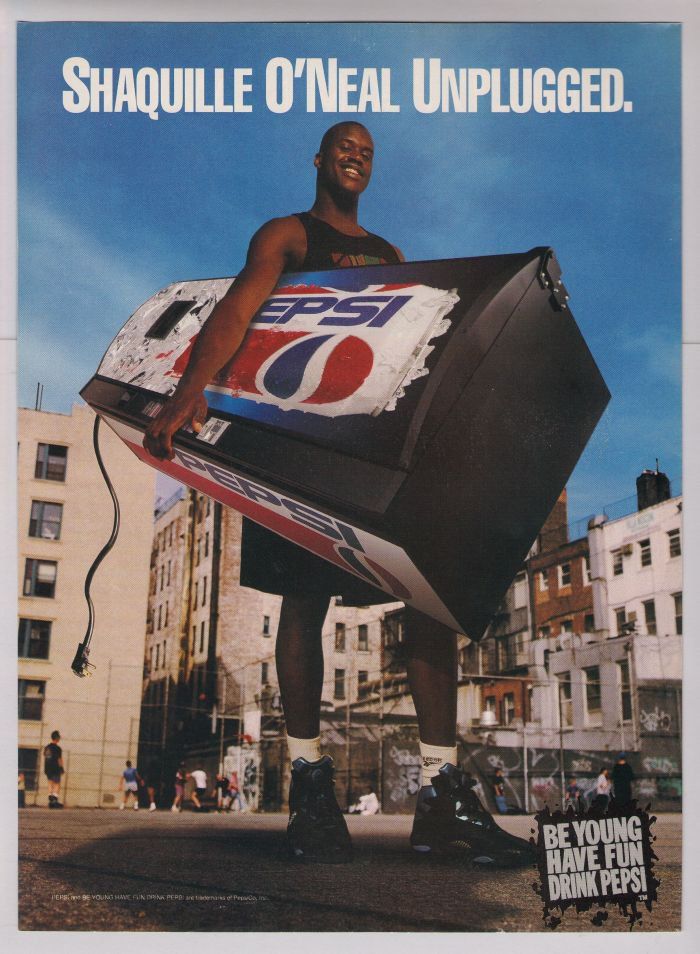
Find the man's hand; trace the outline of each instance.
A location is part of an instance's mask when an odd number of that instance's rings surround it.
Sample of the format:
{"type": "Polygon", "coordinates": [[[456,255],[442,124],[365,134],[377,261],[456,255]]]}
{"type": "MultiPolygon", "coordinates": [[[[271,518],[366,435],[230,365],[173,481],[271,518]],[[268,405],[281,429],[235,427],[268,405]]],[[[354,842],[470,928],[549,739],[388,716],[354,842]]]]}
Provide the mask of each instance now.
{"type": "Polygon", "coordinates": [[[174,455],[172,443],[173,434],[180,428],[189,424],[197,434],[205,422],[208,408],[204,395],[201,393],[193,398],[181,398],[177,394],[168,400],[146,430],[143,444],[146,450],[154,457],[158,459],[172,459],[174,455]]]}

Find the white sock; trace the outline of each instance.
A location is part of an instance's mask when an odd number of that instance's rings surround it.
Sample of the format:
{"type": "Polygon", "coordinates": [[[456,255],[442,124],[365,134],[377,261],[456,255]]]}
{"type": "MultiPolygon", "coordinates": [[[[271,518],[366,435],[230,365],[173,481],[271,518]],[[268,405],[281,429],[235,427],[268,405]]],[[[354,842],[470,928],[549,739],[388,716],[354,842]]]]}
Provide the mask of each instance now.
{"type": "Polygon", "coordinates": [[[313,762],[317,761],[321,758],[320,737],[305,739],[297,738],[287,735],[287,740],[290,759],[292,763],[299,758],[303,758],[309,762],[313,762]]]}
{"type": "Polygon", "coordinates": [[[438,772],[442,765],[449,763],[453,765],[457,765],[457,746],[438,746],[432,745],[419,741],[422,771],[421,786],[432,785],[432,779],[438,772]]]}

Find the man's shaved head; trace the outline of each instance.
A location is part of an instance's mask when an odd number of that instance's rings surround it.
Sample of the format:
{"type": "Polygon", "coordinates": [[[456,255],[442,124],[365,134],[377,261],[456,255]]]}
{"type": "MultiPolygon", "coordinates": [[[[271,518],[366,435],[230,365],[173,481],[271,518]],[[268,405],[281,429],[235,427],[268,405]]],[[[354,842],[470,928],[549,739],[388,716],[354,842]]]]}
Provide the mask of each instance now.
{"type": "Polygon", "coordinates": [[[361,123],[350,120],[337,123],[330,127],[323,135],[318,151],[320,153],[324,152],[332,143],[341,130],[348,128],[358,128],[364,131],[371,139],[371,135],[365,126],[361,123]]]}

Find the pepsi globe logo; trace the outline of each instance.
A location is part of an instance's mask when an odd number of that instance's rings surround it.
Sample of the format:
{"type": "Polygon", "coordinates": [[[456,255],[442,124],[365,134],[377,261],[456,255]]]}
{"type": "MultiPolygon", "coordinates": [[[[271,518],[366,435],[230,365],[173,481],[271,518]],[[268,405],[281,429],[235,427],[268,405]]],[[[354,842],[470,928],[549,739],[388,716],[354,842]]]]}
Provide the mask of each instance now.
{"type": "MultiPolygon", "coordinates": [[[[288,341],[262,362],[255,376],[255,388],[261,394],[270,396],[279,404],[288,403],[314,405],[330,404],[344,400],[358,391],[372,371],[374,356],[370,344],[355,335],[325,334],[305,334],[288,341]]],[[[281,333],[267,332],[275,338],[281,333]]]]}

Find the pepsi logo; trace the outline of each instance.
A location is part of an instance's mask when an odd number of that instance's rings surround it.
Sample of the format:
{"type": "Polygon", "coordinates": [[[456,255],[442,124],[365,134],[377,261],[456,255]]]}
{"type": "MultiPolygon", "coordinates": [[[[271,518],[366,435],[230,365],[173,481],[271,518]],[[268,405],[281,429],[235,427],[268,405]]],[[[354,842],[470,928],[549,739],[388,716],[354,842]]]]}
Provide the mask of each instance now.
{"type": "Polygon", "coordinates": [[[360,388],[371,372],[374,361],[373,351],[369,344],[357,336],[332,334],[309,334],[286,343],[263,361],[255,376],[255,388],[258,393],[268,395],[280,403],[292,401],[296,404],[320,405],[341,401],[351,396],[360,388]]]}

